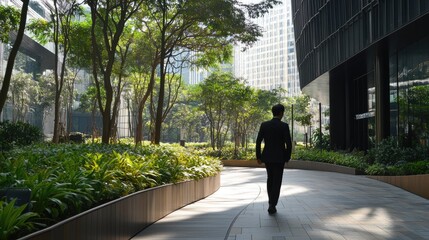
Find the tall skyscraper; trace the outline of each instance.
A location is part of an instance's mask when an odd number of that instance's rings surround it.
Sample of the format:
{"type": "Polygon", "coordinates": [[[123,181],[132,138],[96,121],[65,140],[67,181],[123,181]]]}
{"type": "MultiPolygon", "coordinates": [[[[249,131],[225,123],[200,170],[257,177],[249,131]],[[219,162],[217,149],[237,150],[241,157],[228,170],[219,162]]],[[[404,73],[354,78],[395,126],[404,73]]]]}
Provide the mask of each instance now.
{"type": "Polygon", "coordinates": [[[287,90],[287,96],[295,96],[301,94],[299,83],[299,76],[296,63],[295,44],[291,5],[290,0],[283,0],[283,4],[277,5],[262,17],[254,20],[255,23],[262,27],[263,35],[253,46],[242,52],[243,46],[239,45],[234,47],[234,51],[233,72],[236,77],[243,78],[248,85],[260,89],[269,90],[277,88],[282,88],[287,90]]]}

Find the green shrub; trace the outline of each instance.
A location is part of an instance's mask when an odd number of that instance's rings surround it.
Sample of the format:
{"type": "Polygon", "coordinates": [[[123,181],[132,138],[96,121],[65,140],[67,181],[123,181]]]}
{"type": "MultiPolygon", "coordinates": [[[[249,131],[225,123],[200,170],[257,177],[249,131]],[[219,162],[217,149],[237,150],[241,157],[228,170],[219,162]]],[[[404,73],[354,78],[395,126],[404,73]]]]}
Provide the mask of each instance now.
{"type": "Polygon", "coordinates": [[[425,160],[429,160],[429,148],[425,147],[419,146],[412,148],[407,148],[398,146],[396,140],[393,138],[389,138],[384,140],[379,143],[373,148],[368,151],[367,160],[370,164],[375,163],[382,164],[388,166],[393,166],[397,164],[409,162],[413,162],[425,160]]]}
{"type": "Polygon", "coordinates": [[[377,163],[371,165],[369,165],[365,171],[366,174],[371,175],[386,175],[386,172],[387,170],[385,165],[377,163]]]}
{"type": "Polygon", "coordinates": [[[375,149],[370,150],[370,154],[366,155],[362,152],[337,152],[308,148],[297,147],[294,152],[292,158],[298,160],[303,160],[323,162],[345,166],[355,168],[359,170],[363,170],[367,175],[406,175],[425,174],[429,173],[429,160],[427,160],[426,148],[420,147],[403,149],[393,148],[394,145],[390,140],[381,144],[378,149],[374,150],[375,149]],[[375,157],[371,162],[367,160],[375,157]],[[391,159],[387,158],[391,155],[391,159]]]}
{"type": "Polygon", "coordinates": [[[396,165],[390,166],[392,165],[385,165],[378,163],[374,164],[370,166],[366,169],[366,174],[371,175],[378,175],[393,176],[410,175],[425,174],[429,174],[429,161],[418,161],[416,162],[411,162],[405,163],[407,162],[400,163],[396,165]]]}
{"type": "Polygon", "coordinates": [[[312,140],[315,148],[327,150],[330,150],[330,136],[326,134],[324,134],[317,129],[316,130],[312,136],[312,140]]]}
{"type": "Polygon", "coordinates": [[[202,144],[187,144],[187,148],[194,153],[201,156],[207,156],[224,160],[252,160],[256,159],[255,148],[255,144],[250,144],[252,145],[246,148],[241,148],[235,149],[233,144],[230,143],[225,145],[222,149],[213,150],[210,146],[202,144]]]}
{"type": "Polygon", "coordinates": [[[363,153],[356,152],[350,153],[345,153],[323,150],[316,149],[310,148],[301,148],[297,147],[293,153],[292,159],[299,160],[315,161],[328,163],[340,165],[355,168],[360,170],[364,170],[367,165],[363,159],[363,153]]]}
{"type": "Polygon", "coordinates": [[[186,141],[185,146],[193,149],[206,149],[210,148],[210,144],[206,142],[187,142],[186,141]]]}
{"type": "Polygon", "coordinates": [[[185,150],[182,147],[182,150],[176,152],[179,162],[188,167],[183,172],[185,176],[190,179],[199,179],[211,176],[215,173],[220,172],[222,168],[221,162],[216,158],[204,156],[200,156],[196,154],[190,154],[189,151],[185,150]]]}
{"type": "Polygon", "coordinates": [[[11,149],[16,146],[26,146],[31,144],[42,140],[42,133],[38,128],[31,125],[27,123],[20,122],[12,123],[8,121],[3,121],[5,122],[0,122],[0,151],[7,151],[11,149]]]}
{"type": "Polygon", "coordinates": [[[425,174],[429,174],[429,161],[416,161],[418,162],[405,163],[401,166],[397,166],[402,170],[396,174],[391,174],[394,175],[406,175],[425,174]]]}
{"type": "Polygon", "coordinates": [[[424,174],[429,173],[429,161],[416,161],[418,162],[414,162],[400,163],[396,165],[392,166],[387,166],[387,170],[385,174],[386,175],[398,176],[403,175],[409,175],[424,174]]]}
{"type": "Polygon", "coordinates": [[[17,207],[15,204],[16,198],[10,202],[0,200],[0,240],[4,240],[11,239],[11,237],[15,235],[19,232],[25,230],[32,230],[35,228],[35,224],[33,221],[38,214],[31,212],[24,213],[25,207],[26,209],[26,204],[17,207]]]}

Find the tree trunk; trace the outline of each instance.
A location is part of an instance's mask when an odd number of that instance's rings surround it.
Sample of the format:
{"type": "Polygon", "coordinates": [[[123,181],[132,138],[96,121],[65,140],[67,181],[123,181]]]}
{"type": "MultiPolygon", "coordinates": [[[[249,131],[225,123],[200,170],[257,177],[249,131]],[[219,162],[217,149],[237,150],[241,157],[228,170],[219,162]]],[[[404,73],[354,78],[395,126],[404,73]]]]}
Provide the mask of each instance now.
{"type": "Polygon", "coordinates": [[[144,97],[139,103],[137,114],[137,123],[135,135],[135,144],[138,145],[143,141],[143,112],[145,103],[149,95],[148,93],[147,96],[145,94],[146,100],[144,97]]]}
{"type": "Polygon", "coordinates": [[[110,113],[110,109],[106,109],[104,113],[102,115],[102,120],[103,124],[102,129],[102,143],[107,144],[109,144],[112,126],[111,125],[110,113]],[[108,114],[106,113],[109,112],[108,114]]]}
{"type": "Polygon", "coordinates": [[[59,21],[57,7],[57,0],[54,0],[53,3],[55,11],[54,13],[50,12],[52,13],[54,19],[53,22],[54,40],[53,38],[54,44],[54,53],[55,57],[54,70],[55,88],[54,111],[54,125],[52,142],[55,143],[59,143],[59,127],[60,129],[59,122],[59,105],[60,101],[59,82],[58,70],[59,52],[59,21]]]}
{"type": "Polygon", "coordinates": [[[67,109],[67,130],[66,132],[67,136],[68,136],[72,130],[72,121],[73,109],[72,105],[73,103],[73,99],[72,96],[70,100],[69,98],[69,103],[67,109]]]}
{"type": "Polygon", "coordinates": [[[163,113],[164,98],[165,92],[165,71],[164,67],[165,61],[165,48],[164,43],[165,33],[163,33],[163,41],[161,42],[162,46],[161,49],[160,70],[160,83],[158,101],[156,115],[155,123],[154,140],[154,144],[159,145],[160,143],[161,136],[161,132],[163,113]]]}
{"type": "Polygon", "coordinates": [[[154,101],[153,92],[151,92],[150,95],[150,106],[149,104],[150,118],[151,119],[150,122],[149,128],[150,134],[149,132],[149,137],[151,144],[154,144],[154,126],[155,118],[154,101]]]}
{"type": "Polygon", "coordinates": [[[56,93],[55,95],[54,112],[54,129],[52,142],[55,143],[59,143],[59,138],[60,114],[59,109],[60,111],[60,95],[56,93]]]}
{"type": "Polygon", "coordinates": [[[166,47],[167,41],[166,43],[167,21],[167,8],[166,4],[167,1],[163,0],[162,3],[163,14],[162,19],[162,24],[160,44],[161,44],[160,53],[160,57],[159,61],[160,65],[160,83],[158,101],[156,113],[155,123],[154,136],[154,144],[159,145],[161,138],[161,131],[163,114],[163,110],[165,90],[165,74],[166,76],[165,70],[166,47]]]}
{"type": "MultiPolygon", "coordinates": [[[[100,111],[103,119],[102,134],[102,144],[109,144],[114,121],[112,121],[112,111],[116,111],[112,108],[113,96],[113,88],[110,82],[115,58],[115,53],[119,40],[118,39],[122,32],[125,23],[123,19],[119,19],[114,39],[112,39],[111,45],[107,52],[106,66],[103,62],[101,49],[100,51],[96,35],[96,28],[98,16],[97,13],[97,1],[89,1],[88,3],[91,9],[91,17],[92,21],[91,30],[91,38],[93,51],[92,55],[93,71],[93,75],[97,90],[97,99],[100,111]],[[103,69],[102,74],[103,86],[106,94],[105,98],[104,109],[103,107],[103,103],[101,95],[101,87],[97,69],[103,69]]],[[[105,42],[109,42],[107,34],[103,35],[105,42]]]]}
{"type": "Polygon", "coordinates": [[[150,81],[148,85],[148,87],[145,94],[142,99],[139,103],[138,109],[137,120],[135,143],[137,145],[141,143],[143,139],[143,114],[144,106],[147,100],[153,91],[155,80],[156,64],[154,63],[151,68],[151,72],[150,81]]]}
{"type": "Polygon", "coordinates": [[[20,23],[16,38],[10,53],[8,60],[4,77],[1,90],[0,91],[0,113],[2,113],[2,111],[6,102],[8,90],[9,90],[10,83],[14,66],[15,60],[16,57],[23,38],[26,23],[27,19],[27,12],[28,10],[29,0],[22,0],[22,6],[20,18],[20,23]]]}
{"type": "Polygon", "coordinates": [[[72,81],[69,86],[69,97],[68,101],[67,120],[67,137],[73,129],[73,102],[74,96],[75,82],[79,71],[76,71],[72,81]]]}
{"type": "Polygon", "coordinates": [[[97,105],[96,101],[94,101],[93,106],[91,112],[91,116],[92,132],[92,143],[94,143],[95,139],[95,137],[97,129],[95,120],[96,106],[97,105]]]}
{"type": "Polygon", "coordinates": [[[142,103],[140,102],[138,107],[137,116],[137,123],[135,135],[135,144],[138,145],[142,142],[143,138],[143,111],[144,105],[140,104],[142,103]]]}
{"type": "Polygon", "coordinates": [[[133,128],[133,121],[132,114],[134,111],[133,107],[131,105],[130,99],[127,99],[127,109],[128,125],[128,133],[130,137],[134,137],[134,135],[133,135],[135,131],[133,128]]]}

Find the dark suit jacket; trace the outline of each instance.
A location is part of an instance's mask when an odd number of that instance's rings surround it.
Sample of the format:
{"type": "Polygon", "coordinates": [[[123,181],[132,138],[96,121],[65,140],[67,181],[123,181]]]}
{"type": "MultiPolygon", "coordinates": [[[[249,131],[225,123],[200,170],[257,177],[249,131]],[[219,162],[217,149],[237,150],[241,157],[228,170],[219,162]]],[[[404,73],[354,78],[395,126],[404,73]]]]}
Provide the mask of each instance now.
{"type": "Polygon", "coordinates": [[[272,120],[264,122],[261,124],[256,141],[256,157],[262,161],[266,163],[273,162],[278,162],[282,163],[290,161],[292,145],[289,127],[287,123],[283,122],[278,118],[273,118],[272,120]],[[261,143],[263,139],[265,145],[263,150],[261,153],[261,143]]]}

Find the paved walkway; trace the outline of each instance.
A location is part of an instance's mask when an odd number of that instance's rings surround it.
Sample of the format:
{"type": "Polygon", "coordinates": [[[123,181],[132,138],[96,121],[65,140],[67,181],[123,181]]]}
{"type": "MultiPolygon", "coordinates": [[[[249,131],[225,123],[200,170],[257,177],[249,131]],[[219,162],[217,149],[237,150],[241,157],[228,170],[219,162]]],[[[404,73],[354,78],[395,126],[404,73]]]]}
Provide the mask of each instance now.
{"type": "Polygon", "coordinates": [[[429,239],[429,201],[393,186],[361,176],[356,176],[334,173],[299,170],[285,170],[280,201],[277,207],[278,213],[271,216],[267,214],[267,197],[265,185],[265,169],[259,168],[234,168],[226,167],[222,173],[221,187],[216,193],[204,199],[172,213],[139,233],[133,240],[159,240],[163,239],[192,240],[321,240],[329,239],[366,240],[372,239],[407,240],[429,239]]]}

